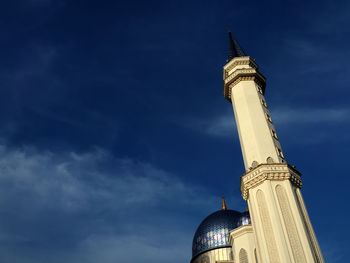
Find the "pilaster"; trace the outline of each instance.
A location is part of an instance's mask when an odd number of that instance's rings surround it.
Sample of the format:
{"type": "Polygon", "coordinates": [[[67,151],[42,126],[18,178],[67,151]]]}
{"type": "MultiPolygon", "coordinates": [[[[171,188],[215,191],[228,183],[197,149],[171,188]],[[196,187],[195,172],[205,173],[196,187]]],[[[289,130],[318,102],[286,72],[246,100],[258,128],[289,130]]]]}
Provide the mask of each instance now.
{"type": "Polygon", "coordinates": [[[248,172],[241,177],[241,190],[243,198],[248,201],[248,205],[251,212],[252,221],[256,240],[256,245],[259,249],[259,256],[263,262],[280,263],[324,263],[323,258],[321,253],[309,219],[306,213],[306,209],[302,201],[300,190],[302,185],[301,174],[293,167],[285,163],[283,164],[277,163],[275,164],[262,164],[248,172]]]}

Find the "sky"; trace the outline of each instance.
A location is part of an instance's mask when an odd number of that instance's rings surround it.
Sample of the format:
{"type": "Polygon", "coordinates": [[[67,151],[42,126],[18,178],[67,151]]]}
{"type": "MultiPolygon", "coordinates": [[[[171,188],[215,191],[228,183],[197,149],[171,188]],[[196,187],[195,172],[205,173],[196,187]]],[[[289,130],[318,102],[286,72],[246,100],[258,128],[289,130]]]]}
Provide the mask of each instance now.
{"type": "Polygon", "coordinates": [[[185,263],[190,261],[193,235],[200,222],[209,214],[221,208],[221,193],[226,197],[228,208],[244,212],[247,206],[241,196],[239,184],[244,167],[231,104],[223,98],[222,70],[228,54],[228,26],[248,56],[255,58],[267,80],[265,96],[287,161],[302,173],[303,182],[302,193],[325,259],[329,263],[345,262],[350,256],[349,206],[348,185],[350,181],[347,168],[350,154],[350,69],[347,65],[350,52],[350,1],[169,1],[13,0],[0,3],[0,262],[23,263],[62,262],[185,263]]]}

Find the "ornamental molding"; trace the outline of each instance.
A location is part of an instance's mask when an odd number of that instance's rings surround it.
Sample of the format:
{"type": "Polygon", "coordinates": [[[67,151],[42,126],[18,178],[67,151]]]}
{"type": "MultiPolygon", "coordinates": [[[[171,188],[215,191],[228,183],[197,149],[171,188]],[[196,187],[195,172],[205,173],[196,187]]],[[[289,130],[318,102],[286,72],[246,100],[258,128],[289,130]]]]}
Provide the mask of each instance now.
{"type": "Polygon", "coordinates": [[[284,163],[277,163],[275,164],[261,164],[252,170],[241,176],[241,190],[243,198],[246,200],[248,199],[249,189],[256,187],[262,183],[266,180],[275,181],[279,181],[288,180],[294,185],[300,189],[302,185],[301,175],[299,172],[289,165],[284,163]]]}
{"type": "Polygon", "coordinates": [[[232,60],[227,64],[224,67],[224,72],[227,73],[235,67],[239,65],[249,65],[250,67],[258,69],[258,66],[255,61],[248,56],[249,57],[237,57],[232,60]]]}
{"type": "Polygon", "coordinates": [[[263,95],[265,90],[266,82],[265,78],[258,72],[254,69],[241,69],[236,71],[227,78],[224,83],[224,87],[223,94],[224,92],[224,97],[231,102],[231,100],[232,88],[242,81],[254,81],[261,89],[262,87],[263,95]]]}
{"type": "Polygon", "coordinates": [[[254,233],[253,228],[251,224],[247,225],[244,225],[239,227],[235,229],[230,231],[230,236],[229,240],[231,244],[231,239],[236,239],[236,238],[248,233],[254,233]]]}
{"type": "Polygon", "coordinates": [[[231,74],[227,77],[225,78],[224,82],[225,86],[230,84],[235,80],[238,75],[249,75],[247,76],[258,74],[257,70],[253,68],[245,68],[241,69],[238,69],[236,70],[231,74]]]}
{"type": "Polygon", "coordinates": [[[237,57],[232,60],[225,65],[223,70],[224,86],[224,94],[225,98],[231,101],[231,89],[237,84],[241,81],[253,80],[261,86],[264,94],[266,80],[264,76],[258,71],[258,66],[254,60],[248,56],[243,57],[237,57]],[[234,69],[235,67],[248,64],[249,68],[234,69]],[[232,70],[235,70],[230,74],[228,73],[232,70]],[[254,78],[248,78],[252,76],[254,78]]]}

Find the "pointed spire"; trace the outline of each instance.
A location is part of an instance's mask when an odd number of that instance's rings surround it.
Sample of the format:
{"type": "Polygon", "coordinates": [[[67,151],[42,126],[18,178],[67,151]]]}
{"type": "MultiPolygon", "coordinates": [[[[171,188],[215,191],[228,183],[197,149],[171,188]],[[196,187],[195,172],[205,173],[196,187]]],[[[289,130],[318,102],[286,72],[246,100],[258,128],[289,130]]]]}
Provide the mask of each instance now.
{"type": "Polygon", "coordinates": [[[221,195],[222,201],[222,210],[227,210],[227,209],[224,197],[222,196],[224,195],[221,195]]]}
{"type": "Polygon", "coordinates": [[[234,39],[230,30],[229,28],[228,32],[229,36],[229,52],[227,62],[231,61],[233,58],[238,57],[245,56],[244,52],[243,51],[236,40],[234,39]]]}

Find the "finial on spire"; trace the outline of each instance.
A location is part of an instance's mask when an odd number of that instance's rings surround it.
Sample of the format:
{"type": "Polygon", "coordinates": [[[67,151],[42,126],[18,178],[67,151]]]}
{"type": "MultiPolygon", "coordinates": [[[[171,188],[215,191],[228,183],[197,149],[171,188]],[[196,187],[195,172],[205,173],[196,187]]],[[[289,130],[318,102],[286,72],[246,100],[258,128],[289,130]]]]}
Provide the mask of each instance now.
{"type": "Polygon", "coordinates": [[[222,210],[227,210],[227,209],[224,197],[222,196],[224,195],[221,195],[222,201],[222,210]]]}
{"type": "Polygon", "coordinates": [[[229,52],[227,62],[231,61],[233,58],[238,57],[245,56],[244,52],[243,51],[236,40],[233,37],[230,29],[228,27],[229,41],[229,52]]]}

